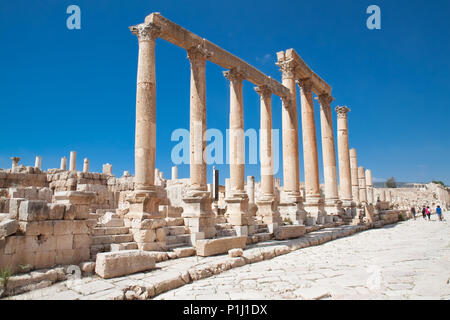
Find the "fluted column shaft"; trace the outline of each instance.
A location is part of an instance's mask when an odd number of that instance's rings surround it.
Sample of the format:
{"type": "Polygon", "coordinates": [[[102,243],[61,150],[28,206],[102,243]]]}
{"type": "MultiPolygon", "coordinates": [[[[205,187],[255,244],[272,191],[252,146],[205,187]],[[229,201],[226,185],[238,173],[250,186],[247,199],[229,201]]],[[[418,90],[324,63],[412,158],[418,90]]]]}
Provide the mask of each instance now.
{"type": "Polygon", "coordinates": [[[190,110],[190,185],[192,189],[203,190],[207,190],[207,169],[206,160],[203,155],[206,148],[206,132],[207,128],[206,121],[206,81],[205,77],[206,61],[206,57],[201,50],[197,48],[188,50],[188,57],[190,61],[191,67],[190,110]]]}
{"type": "Polygon", "coordinates": [[[282,72],[282,84],[290,90],[291,96],[287,98],[283,98],[282,117],[282,134],[283,170],[284,192],[296,195],[300,195],[299,188],[299,155],[298,132],[297,101],[295,77],[295,65],[293,61],[287,61],[283,62],[279,62],[278,64],[282,72]]]}
{"type": "Polygon", "coordinates": [[[306,202],[310,199],[315,199],[320,198],[320,188],[319,179],[318,158],[317,143],[313,100],[312,89],[312,85],[309,79],[306,79],[298,82],[301,89],[301,106],[303,142],[304,167],[305,171],[305,188],[306,202]]]}
{"type": "Polygon", "coordinates": [[[234,69],[224,72],[225,77],[230,81],[230,114],[229,118],[230,122],[229,126],[230,142],[230,182],[231,192],[236,191],[240,193],[245,191],[244,187],[245,179],[245,145],[243,113],[243,96],[242,92],[244,75],[237,70],[234,69]]]}
{"type": "Polygon", "coordinates": [[[263,86],[255,88],[261,99],[260,112],[260,151],[261,173],[261,191],[266,196],[273,196],[274,192],[273,175],[272,143],[272,122],[271,99],[271,91],[267,87],[263,86]]]}
{"type": "Polygon", "coordinates": [[[366,202],[367,204],[367,195],[366,186],[365,171],[363,167],[359,167],[358,170],[358,177],[359,193],[360,201],[362,202],[366,202]]]}
{"type": "Polygon", "coordinates": [[[160,32],[159,27],[151,24],[143,24],[131,28],[132,33],[138,36],[139,44],[139,50],[137,80],[136,109],[135,149],[135,189],[140,190],[149,190],[154,184],[155,157],[156,147],[156,89],[155,66],[155,40],[160,32]]]}
{"type": "Polygon", "coordinates": [[[373,184],[372,173],[370,169],[366,169],[365,172],[366,185],[367,193],[367,199],[368,203],[373,204],[374,202],[374,195],[373,184]]]}
{"type": "Polygon", "coordinates": [[[344,106],[338,106],[335,110],[337,114],[337,134],[339,165],[340,189],[340,194],[341,200],[348,204],[352,199],[351,169],[349,149],[348,128],[347,112],[351,110],[344,106]]]}
{"type": "Polygon", "coordinates": [[[338,192],[337,175],[336,161],[332,114],[330,106],[333,97],[326,95],[319,96],[321,127],[322,147],[325,188],[325,201],[334,201],[338,200],[339,196],[338,192]]]}
{"type": "Polygon", "coordinates": [[[359,187],[358,178],[358,168],[357,155],[356,151],[354,148],[350,149],[350,157],[351,173],[352,193],[353,201],[357,203],[357,205],[360,201],[359,187]]]}

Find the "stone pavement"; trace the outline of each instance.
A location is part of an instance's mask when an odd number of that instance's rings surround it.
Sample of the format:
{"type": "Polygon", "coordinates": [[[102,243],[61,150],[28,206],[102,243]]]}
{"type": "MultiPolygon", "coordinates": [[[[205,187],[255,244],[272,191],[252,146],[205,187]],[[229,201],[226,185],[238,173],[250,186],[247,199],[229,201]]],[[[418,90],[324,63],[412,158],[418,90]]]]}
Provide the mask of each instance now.
{"type": "MultiPolygon", "coordinates": [[[[159,295],[154,299],[229,299],[233,300],[240,299],[450,299],[450,227],[448,222],[436,222],[437,217],[433,216],[434,221],[425,221],[421,218],[366,231],[353,236],[332,241],[319,246],[309,247],[259,263],[246,265],[159,295]]],[[[444,216],[449,217],[448,212],[444,216]]]]}
{"type": "Polygon", "coordinates": [[[137,298],[172,299],[311,299],[321,298],[342,299],[388,299],[392,298],[407,299],[450,299],[450,253],[449,228],[447,222],[425,221],[418,219],[361,232],[348,237],[330,241],[338,237],[344,237],[358,231],[361,227],[342,226],[312,232],[299,239],[262,243],[244,251],[244,257],[232,258],[225,256],[205,257],[190,257],[159,262],[156,270],[105,280],[95,276],[61,282],[49,287],[7,298],[12,299],[129,299],[137,298]]]}

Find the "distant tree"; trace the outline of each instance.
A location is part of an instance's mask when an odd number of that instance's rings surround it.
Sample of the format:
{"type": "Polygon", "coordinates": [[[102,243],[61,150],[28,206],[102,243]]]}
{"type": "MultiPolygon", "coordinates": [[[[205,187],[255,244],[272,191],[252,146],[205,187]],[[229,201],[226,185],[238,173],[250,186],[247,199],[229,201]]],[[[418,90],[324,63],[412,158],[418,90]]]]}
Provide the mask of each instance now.
{"type": "Polygon", "coordinates": [[[397,184],[394,177],[389,178],[386,182],[386,187],[389,188],[397,188],[397,184]]]}
{"type": "Polygon", "coordinates": [[[446,187],[446,185],[441,181],[431,181],[431,183],[443,185],[441,186],[446,187]]]}

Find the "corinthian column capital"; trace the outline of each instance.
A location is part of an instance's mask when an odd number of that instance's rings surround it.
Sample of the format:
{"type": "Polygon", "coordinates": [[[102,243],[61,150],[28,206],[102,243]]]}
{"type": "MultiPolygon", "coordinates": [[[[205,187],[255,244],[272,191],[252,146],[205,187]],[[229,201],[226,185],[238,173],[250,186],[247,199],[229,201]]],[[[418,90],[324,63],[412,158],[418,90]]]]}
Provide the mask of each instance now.
{"type": "Polygon", "coordinates": [[[347,118],[347,114],[350,110],[348,107],[344,106],[337,106],[335,109],[338,118],[342,118],[343,119],[347,118]]]}
{"type": "Polygon", "coordinates": [[[236,81],[242,82],[245,78],[245,74],[239,70],[235,68],[225,71],[223,71],[223,74],[228,80],[233,82],[236,81]]]}
{"type": "Polygon", "coordinates": [[[333,97],[327,94],[322,94],[318,96],[318,100],[321,107],[322,108],[324,109],[329,108],[331,103],[334,99],[333,97]]]}
{"type": "Polygon", "coordinates": [[[287,60],[279,61],[275,64],[279,66],[280,70],[282,73],[282,78],[285,79],[291,79],[295,78],[295,74],[296,64],[294,60],[293,59],[289,59],[291,60],[287,60]]]}
{"type": "Polygon", "coordinates": [[[154,40],[159,36],[161,32],[161,28],[158,26],[152,23],[142,23],[144,24],[140,24],[133,26],[129,27],[130,31],[135,35],[137,36],[139,41],[147,41],[154,40]]]}
{"type": "Polygon", "coordinates": [[[187,56],[190,61],[192,64],[197,63],[205,63],[206,61],[211,55],[206,49],[201,46],[203,45],[196,45],[198,46],[194,46],[187,50],[187,56]]]}
{"type": "Polygon", "coordinates": [[[260,86],[258,86],[254,88],[256,92],[260,95],[261,99],[264,99],[270,96],[272,93],[268,86],[264,85],[260,86]]]}
{"type": "Polygon", "coordinates": [[[299,86],[303,94],[312,93],[312,83],[311,79],[307,78],[303,79],[300,79],[295,82],[299,85],[299,86]]]}

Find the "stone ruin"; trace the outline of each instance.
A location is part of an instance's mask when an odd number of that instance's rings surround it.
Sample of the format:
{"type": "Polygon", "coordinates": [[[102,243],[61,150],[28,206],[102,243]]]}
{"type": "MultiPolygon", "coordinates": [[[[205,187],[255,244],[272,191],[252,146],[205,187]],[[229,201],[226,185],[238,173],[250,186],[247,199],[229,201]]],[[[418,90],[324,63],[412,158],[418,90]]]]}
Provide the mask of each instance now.
{"type": "Polygon", "coordinates": [[[67,157],[62,157],[60,168],[42,171],[42,157],[36,157],[35,166],[19,165],[20,158],[13,157],[11,169],[0,170],[0,268],[12,268],[16,272],[66,265],[81,265],[83,271],[96,273],[105,279],[153,268],[158,261],[195,255],[204,256],[219,254],[257,242],[301,237],[310,228],[348,224],[375,227],[394,222],[406,211],[392,209],[389,200],[377,201],[370,171],[358,166],[355,148],[349,150],[347,115],[350,110],[344,106],[336,107],[337,118],[338,166],[336,161],[331,104],[331,87],[308,67],[293,49],[278,52],[276,64],[281,68],[282,84],[209,41],[194,34],[156,13],[152,13],[140,24],[129,28],[139,41],[136,113],[135,176],[126,171],[121,178],[114,177],[111,164],[104,164],[102,173],[89,172],[89,159],[84,159],[82,172],[76,169],[76,152],[71,152],[67,170],[67,157]],[[191,157],[189,178],[178,178],[178,170],[173,166],[171,179],[167,179],[155,166],[156,148],[155,41],[158,37],[186,49],[191,66],[190,122],[191,157]],[[206,130],[205,60],[226,68],[224,75],[230,82],[230,176],[224,187],[219,185],[216,171],[213,185],[207,185],[207,167],[202,155],[207,143],[201,138],[206,130]],[[260,138],[261,182],[249,177],[245,183],[243,108],[242,80],[252,81],[261,101],[261,134],[260,138]],[[273,175],[272,150],[272,115],[271,100],[273,95],[282,98],[283,185],[273,175]],[[323,189],[319,184],[318,153],[312,93],[317,95],[320,106],[323,163],[325,176],[323,189]],[[300,89],[305,183],[300,183],[297,102],[297,85],[300,89]],[[338,186],[337,167],[341,175],[338,186]]]}

